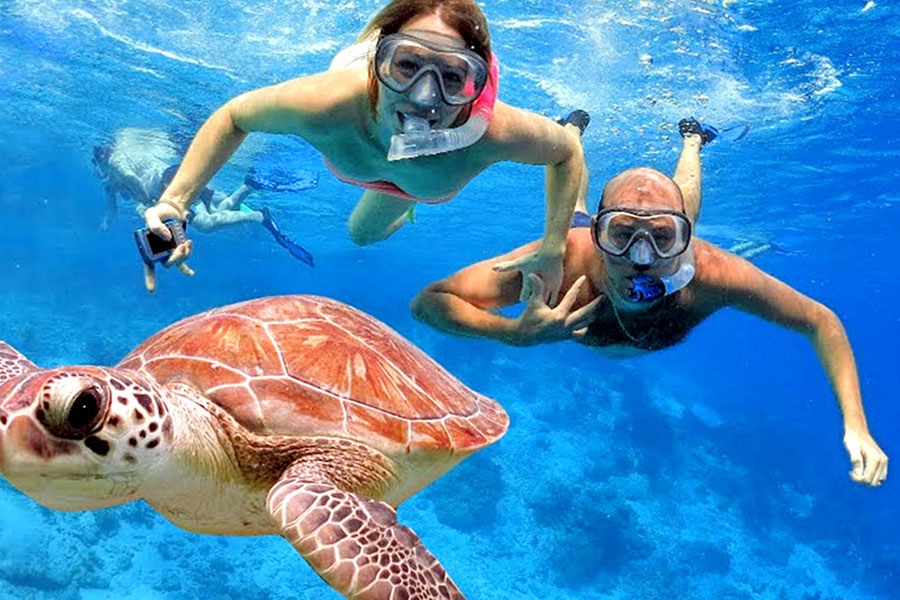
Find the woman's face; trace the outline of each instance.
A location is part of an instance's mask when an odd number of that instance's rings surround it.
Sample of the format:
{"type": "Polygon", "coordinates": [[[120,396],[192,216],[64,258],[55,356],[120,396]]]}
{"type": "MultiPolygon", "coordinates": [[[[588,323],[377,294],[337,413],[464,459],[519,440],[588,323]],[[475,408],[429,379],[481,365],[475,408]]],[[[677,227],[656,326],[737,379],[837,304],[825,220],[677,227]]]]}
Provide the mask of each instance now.
{"type": "MultiPolygon", "coordinates": [[[[466,106],[449,105],[444,102],[434,73],[428,72],[418,80],[404,93],[395,92],[379,82],[378,113],[380,120],[391,125],[398,133],[403,131],[404,118],[407,114],[428,120],[432,129],[447,128],[455,123],[466,106]]],[[[465,47],[465,42],[458,32],[449,26],[435,14],[416,16],[402,26],[398,32],[449,46],[465,47]]]]}

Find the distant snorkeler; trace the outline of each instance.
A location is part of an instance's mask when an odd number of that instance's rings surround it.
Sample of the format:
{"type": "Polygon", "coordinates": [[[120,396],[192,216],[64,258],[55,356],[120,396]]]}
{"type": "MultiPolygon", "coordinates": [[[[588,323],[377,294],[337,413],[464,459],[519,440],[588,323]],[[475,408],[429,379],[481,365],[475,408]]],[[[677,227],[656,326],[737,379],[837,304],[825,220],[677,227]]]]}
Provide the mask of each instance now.
{"type": "Polygon", "coordinates": [[[537,242],[473,265],[428,286],[411,302],[414,316],[436,328],[456,335],[488,338],[519,347],[572,339],[614,357],[664,349],[681,342],[695,326],[720,309],[730,306],[806,335],[812,342],[839,403],[844,423],[844,444],[851,458],[852,480],[878,487],[887,476],[887,457],[870,434],[863,409],[857,371],[852,350],[841,321],[831,310],[734,255],[692,235],[701,205],[700,147],[712,137],[692,118],[679,123],[684,142],[673,179],[647,166],[626,170],[605,183],[597,214],[585,220],[576,212],[568,237],[564,265],[563,289],[568,290],[558,303],[548,302],[541,279],[532,274],[532,291],[520,316],[511,319],[494,311],[518,302],[523,283],[521,274],[493,270],[496,261],[509,261],[533,251],[537,242]]]}
{"type": "MultiPolygon", "coordinates": [[[[178,168],[179,154],[177,147],[168,134],[156,129],[124,128],[115,132],[109,143],[95,147],[92,160],[96,174],[105,184],[107,210],[100,229],[107,230],[118,212],[118,197],[128,197],[135,203],[135,210],[142,218],[147,208],[166,190],[178,168]]],[[[259,223],[269,231],[277,242],[299,260],[311,266],[314,261],[310,253],[283,233],[273,219],[267,208],[253,209],[244,201],[257,190],[280,192],[307,189],[317,186],[317,177],[306,174],[293,174],[274,168],[263,171],[249,170],[242,185],[230,195],[204,187],[197,196],[200,201],[188,211],[185,219],[190,226],[204,232],[210,232],[232,225],[248,222],[259,223]]]]}
{"type": "MultiPolygon", "coordinates": [[[[496,162],[509,161],[546,166],[547,182],[545,235],[533,251],[497,268],[538,274],[554,298],[562,282],[562,260],[567,232],[582,174],[583,156],[578,140],[547,118],[511,106],[497,100],[499,73],[484,14],[474,0],[394,0],[382,9],[363,30],[356,44],[339,53],[328,71],[248,92],[231,100],[212,115],[198,131],[169,189],[146,214],[147,227],[169,240],[163,220],[183,218],[205,184],[251,131],[299,135],[322,153],[326,165],[338,179],[366,189],[348,221],[350,238],[360,246],[386,239],[405,223],[417,202],[437,204],[451,199],[474,177],[496,162]]],[[[186,242],[174,251],[170,263],[181,264],[191,251],[186,242]]],[[[530,279],[526,278],[523,293],[527,293],[530,279]]]]}

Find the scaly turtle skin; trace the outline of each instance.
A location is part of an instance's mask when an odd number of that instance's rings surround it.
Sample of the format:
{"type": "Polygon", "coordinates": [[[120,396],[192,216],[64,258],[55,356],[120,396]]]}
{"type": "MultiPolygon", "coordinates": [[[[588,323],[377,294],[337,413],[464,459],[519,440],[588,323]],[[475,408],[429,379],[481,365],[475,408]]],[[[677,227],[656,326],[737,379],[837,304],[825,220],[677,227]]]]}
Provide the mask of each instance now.
{"type": "Polygon", "coordinates": [[[379,600],[464,598],[455,585],[413,531],[397,523],[395,507],[474,451],[499,439],[508,427],[508,417],[497,403],[470,390],[409,342],[372,317],[331,299],[307,296],[263,298],[214,310],[177,322],[141,344],[115,368],[87,366],[40,369],[8,345],[0,342],[0,471],[10,483],[46,507],[65,511],[96,509],[143,498],[175,525],[194,532],[237,535],[279,534],[285,537],[326,582],[349,599],[379,600]]]}

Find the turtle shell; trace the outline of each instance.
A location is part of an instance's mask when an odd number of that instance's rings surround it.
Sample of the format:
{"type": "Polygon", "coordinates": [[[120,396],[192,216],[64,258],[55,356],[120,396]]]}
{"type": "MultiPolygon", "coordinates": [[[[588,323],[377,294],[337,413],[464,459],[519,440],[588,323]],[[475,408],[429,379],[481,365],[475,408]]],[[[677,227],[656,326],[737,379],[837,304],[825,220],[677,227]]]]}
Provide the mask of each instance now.
{"type": "Polygon", "coordinates": [[[410,342],[379,321],[357,309],[331,299],[312,296],[284,296],[259,299],[215,309],[177,322],[145,341],[122,360],[119,366],[148,373],[162,384],[187,383],[227,411],[248,430],[261,435],[335,435],[360,440],[392,454],[424,449],[468,453],[493,442],[505,433],[509,419],[500,404],[471,390],[410,342]]]}

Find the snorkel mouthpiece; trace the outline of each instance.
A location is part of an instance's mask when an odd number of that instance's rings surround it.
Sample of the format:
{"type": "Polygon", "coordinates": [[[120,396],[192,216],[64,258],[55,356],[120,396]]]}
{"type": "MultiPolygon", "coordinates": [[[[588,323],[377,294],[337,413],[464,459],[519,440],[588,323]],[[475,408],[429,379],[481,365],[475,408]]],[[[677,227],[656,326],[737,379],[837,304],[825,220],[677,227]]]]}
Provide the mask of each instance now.
{"type": "Polygon", "coordinates": [[[628,301],[636,303],[653,301],[665,295],[665,288],[660,278],[649,276],[634,276],[629,279],[630,287],[628,297],[628,301]]]}
{"type": "Polygon", "coordinates": [[[388,156],[388,160],[396,160],[415,156],[416,149],[427,147],[436,143],[431,139],[433,136],[429,122],[425,119],[410,115],[404,115],[403,128],[403,134],[392,135],[388,156]]]}
{"type": "Polygon", "coordinates": [[[695,275],[695,269],[693,248],[689,247],[684,254],[684,258],[675,272],[669,275],[658,277],[644,275],[632,276],[628,278],[630,286],[627,299],[631,302],[638,303],[654,301],[664,296],[673,294],[688,285],[695,275]]]}
{"type": "Polygon", "coordinates": [[[488,126],[488,121],[474,115],[463,125],[456,128],[431,130],[428,121],[417,117],[405,116],[404,127],[404,132],[392,136],[387,158],[391,161],[413,158],[418,156],[439,154],[470,146],[482,137],[488,126]]]}

